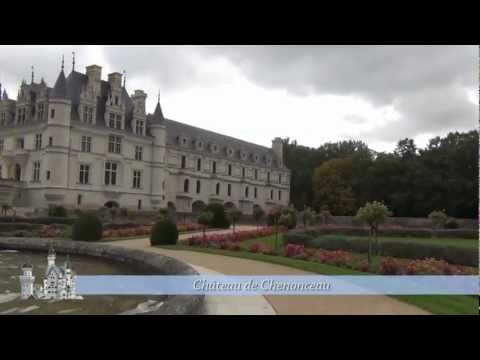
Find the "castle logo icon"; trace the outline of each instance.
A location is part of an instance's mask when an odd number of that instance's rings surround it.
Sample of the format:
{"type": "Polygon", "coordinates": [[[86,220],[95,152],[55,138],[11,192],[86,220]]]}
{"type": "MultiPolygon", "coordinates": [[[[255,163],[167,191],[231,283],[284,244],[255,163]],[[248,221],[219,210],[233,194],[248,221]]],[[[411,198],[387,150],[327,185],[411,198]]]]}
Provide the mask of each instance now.
{"type": "Polygon", "coordinates": [[[19,276],[21,289],[21,299],[27,300],[31,297],[43,300],[65,300],[70,299],[80,300],[84,298],[76,294],[76,275],[71,266],[68,254],[64,266],[60,267],[55,265],[56,253],[51,245],[47,257],[47,267],[42,285],[35,285],[35,276],[33,276],[33,265],[26,263],[22,265],[23,275],[19,276]]]}

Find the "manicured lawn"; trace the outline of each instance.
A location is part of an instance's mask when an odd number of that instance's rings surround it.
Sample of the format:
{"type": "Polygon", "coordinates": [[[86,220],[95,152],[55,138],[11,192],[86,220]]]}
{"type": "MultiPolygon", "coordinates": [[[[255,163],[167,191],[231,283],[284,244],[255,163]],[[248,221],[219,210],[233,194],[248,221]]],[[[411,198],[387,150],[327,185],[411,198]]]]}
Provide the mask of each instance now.
{"type": "MultiPolygon", "coordinates": [[[[167,249],[193,251],[235,257],[260,261],[276,264],[299,269],[304,271],[326,275],[361,275],[368,276],[368,273],[361,272],[350,269],[333,266],[305,260],[288,258],[283,256],[275,256],[249,252],[245,251],[235,251],[212,248],[180,245],[173,245],[171,246],[160,246],[167,249]]],[[[471,315],[478,314],[478,297],[468,296],[456,296],[433,295],[430,296],[410,295],[404,296],[390,296],[392,297],[419,307],[428,311],[434,314],[445,314],[458,315],[467,314],[471,315]]],[[[266,237],[244,241],[240,243],[241,248],[247,250],[252,243],[261,242],[274,247],[275,235],[266,237]]],[[[281,235],[279,235],[278,250],[283,252],[283,246],[281,240],[281,235]]]]}

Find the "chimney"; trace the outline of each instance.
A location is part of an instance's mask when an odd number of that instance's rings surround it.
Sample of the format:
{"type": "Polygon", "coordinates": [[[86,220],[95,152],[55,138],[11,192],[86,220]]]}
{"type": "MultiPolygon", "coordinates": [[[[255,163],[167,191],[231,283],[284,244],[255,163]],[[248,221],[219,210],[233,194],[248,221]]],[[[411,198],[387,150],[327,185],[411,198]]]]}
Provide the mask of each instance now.
{"type": "Polygon", "coordinates": [[[100,66],[96,65],[91,65],[86,67],[86,74],[90,83],[91,81],[96,82],[102,81],[101,80],[101,75],[102,69],[100,66]]]}
{"type": "Polygon", "coordinates": [[[108,81],[111,87],[114,88],[120,88],[122,85],[122,74],[117,72],[115,72],[108,75],[108,81]]]}

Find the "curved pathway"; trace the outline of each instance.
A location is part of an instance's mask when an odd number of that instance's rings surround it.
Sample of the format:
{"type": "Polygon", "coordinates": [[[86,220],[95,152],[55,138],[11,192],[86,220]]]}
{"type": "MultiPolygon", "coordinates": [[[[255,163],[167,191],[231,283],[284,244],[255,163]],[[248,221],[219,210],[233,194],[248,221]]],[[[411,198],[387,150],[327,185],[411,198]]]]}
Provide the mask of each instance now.
{"type": "MultiPolygon", "coordinates": [[[[362,315],[366,314],[409,315],[429,314],[427,311],[390,297],[381,295],[373,296],[362,295],[358,296],[342,296],[282,296],[248,297],[206,297],[207,313],[212,314],[280,314],[285,315],[289,314],[316,315],[362,315]],[[262,298],[266,299],[271,306],[271,308],[266,304],[262,298]]],[[[312,273],[297,269],[275,264],[247,259],[190,251],[165,249],[151,246],[148,238],[139,239],[123,240],[108,242],[112,245],[130,247],[158,253],[175,258],[190,264],[200,273],[218,273],[232,275],[312,275],[312,273]]],[[[237,226],[237,230],[252,228],[247,226],[237,226]]],[[[179,238],[187,238],[193,234],[183,234],[179,238]]],[[[224,233],[232,230],[219,230],[214,233],[224,233]]]]}

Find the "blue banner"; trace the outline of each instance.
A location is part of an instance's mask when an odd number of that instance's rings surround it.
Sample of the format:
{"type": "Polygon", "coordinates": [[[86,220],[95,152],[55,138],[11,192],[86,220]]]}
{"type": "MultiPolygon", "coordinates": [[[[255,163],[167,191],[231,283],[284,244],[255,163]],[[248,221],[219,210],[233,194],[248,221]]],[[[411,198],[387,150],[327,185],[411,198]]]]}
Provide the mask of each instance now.
{"type": "Polygon", "coordinates": [[[180,276],[109,276],[77,276],[77,294],[82,295],[174,295],[247,296],[270,295],[479,295],[479,276],[325,276],[316,275],[298,276],[239,276],[217,275],[180,276]]]}

